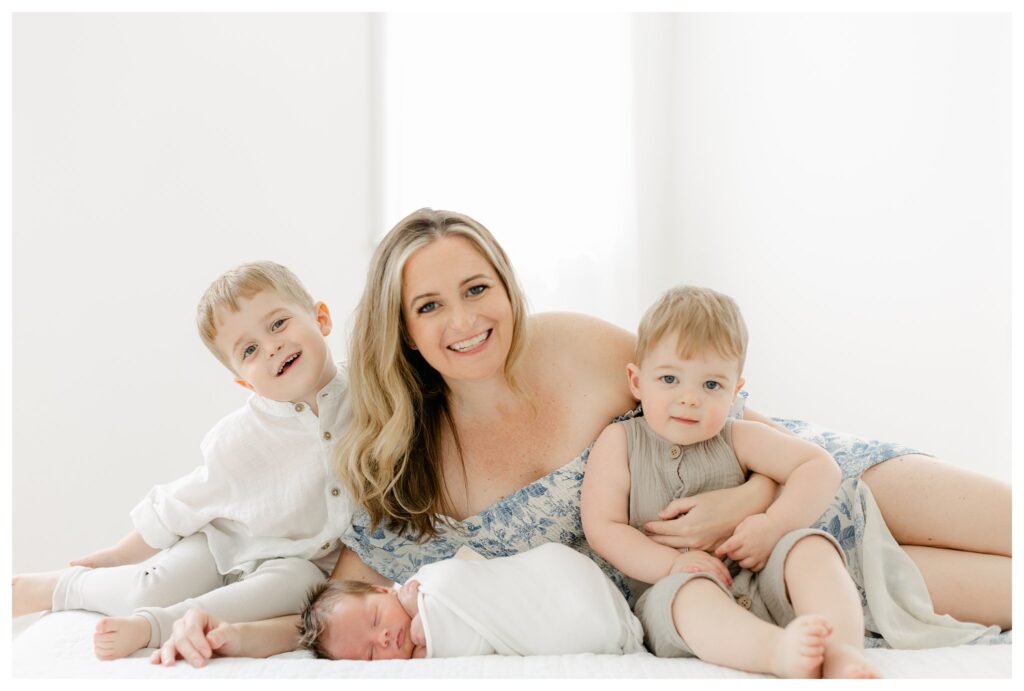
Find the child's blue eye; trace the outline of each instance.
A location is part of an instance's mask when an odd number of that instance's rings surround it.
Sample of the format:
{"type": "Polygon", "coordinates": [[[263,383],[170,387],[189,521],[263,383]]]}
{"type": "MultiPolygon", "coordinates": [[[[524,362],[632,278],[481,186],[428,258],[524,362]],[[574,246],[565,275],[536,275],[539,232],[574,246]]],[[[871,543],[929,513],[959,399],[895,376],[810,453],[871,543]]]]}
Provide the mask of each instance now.
{"type": "Polygon", "coordinates": [[[428,313],[433,311],[437,308],[438,304],[437,302],[430,302],[422,305],[416,310],[418,313],[423,314],[428,313]]]}
{"type": "Polygon", "coordinates": [[[704,383],[704,387],[708,390],[713,391],[722,387],[718,382],[709,380],[704,383]]]}
{"type": "Polygon", "coordinates": [[[677,382],[677,379],[675,375],[662,375],[659,379],[667,384],[673,384],[677,382]]]}
{"type": "Polygon", "coordinates": [[[275,321],[271,326],[271,331],[276,331],[282,327],[286,323],[288,319],[287,318],[283,318],[275,321]]]}
{"type": "Polygon", "coordinates": [[[481,294],[489,287],[485,285],[478,285],[470,288],[466,293],[470,296],[476,296],[481,294]]]}
{"type": "Polygon", "coordinates": [[[242,358],[245,359],[249,357],[255,353],[257,348],[255,345],[248,345],[244,350],[242,354],[242,358]]]}

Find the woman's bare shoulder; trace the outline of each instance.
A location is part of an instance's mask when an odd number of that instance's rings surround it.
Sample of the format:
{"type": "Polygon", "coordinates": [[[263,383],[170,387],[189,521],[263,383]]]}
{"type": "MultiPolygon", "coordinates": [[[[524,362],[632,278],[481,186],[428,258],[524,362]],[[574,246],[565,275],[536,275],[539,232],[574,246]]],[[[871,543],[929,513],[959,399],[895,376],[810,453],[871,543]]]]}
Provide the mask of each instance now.
{"type": "Polygon", "coordinates": [[[635,334],[599,318],[583,314],[570,312],[547,312],[531,316],[531,325],[539,348],[556,350],[574,355],[594,355],[601,357],[625,358],[624,363],[631,358],[635,347],[635,334]]]}
{"type": "Polygon", "coordinates": [[[540,368],[540,374],[546,378],[563,382],[567,386],[578,391],[582,388],[609,401],[614,406],[621,407],[621,412],[629,407],[632,399],[628,389],[625,370],[626,365],[633,357],[635,346],[635,335],[606,321],[586,315],[566,312],[536,314],[532,318],[534,364],[540,368]]]}

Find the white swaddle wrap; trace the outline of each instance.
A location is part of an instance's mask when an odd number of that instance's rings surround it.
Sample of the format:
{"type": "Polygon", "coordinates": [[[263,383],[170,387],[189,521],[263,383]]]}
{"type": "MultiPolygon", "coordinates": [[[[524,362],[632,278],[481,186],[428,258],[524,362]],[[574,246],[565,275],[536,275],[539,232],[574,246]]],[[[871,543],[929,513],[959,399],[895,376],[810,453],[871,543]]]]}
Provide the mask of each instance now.
{"type": "Polygon", "coordinates": [[[452,559],[423,566],[414,577],[420,582],[418,604],[426,638],[427,658],[496,654],[507,655],[553,655],[578,653],[615,654],[644,651],[642,627],[618,589],[589,558],[562,544],[550,543],[516,555],[483,561],[452,559]]]}

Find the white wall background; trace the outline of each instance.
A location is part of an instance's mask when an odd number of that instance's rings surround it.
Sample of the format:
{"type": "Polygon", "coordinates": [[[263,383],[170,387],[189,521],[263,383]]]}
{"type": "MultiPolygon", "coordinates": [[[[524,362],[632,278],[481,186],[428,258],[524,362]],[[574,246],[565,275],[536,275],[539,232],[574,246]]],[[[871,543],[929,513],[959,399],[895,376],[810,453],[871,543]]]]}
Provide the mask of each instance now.
{"type": "Polygon", "coordinates": [[[151,484],[176,478],[199,463],[197,445],[205,430],[245,397],[194,336],[193,305],[215,274],[244,260],[269,257],[289,265],[333,307],[337,328],[330,345],[340,356],[373,241],[404,214],[423,205],[469,212],[496,232],[520,271],[534,310],[578,309],[631,328],[657,293],[676,282],[704,283],[735,295],[753,332],[747,374],[755,408],[922,447],[1006,481],[1009,477],[1010,22],[1003,15],[16,15],[14,25],[14,571],[55,568],[128,532],[127,512],[151,484]]]}

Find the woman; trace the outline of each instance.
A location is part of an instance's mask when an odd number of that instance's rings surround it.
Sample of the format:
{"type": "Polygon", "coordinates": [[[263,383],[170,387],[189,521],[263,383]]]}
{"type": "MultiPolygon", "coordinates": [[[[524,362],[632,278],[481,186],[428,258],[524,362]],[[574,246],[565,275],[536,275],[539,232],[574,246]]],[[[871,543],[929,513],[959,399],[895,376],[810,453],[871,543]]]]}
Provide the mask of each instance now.
{"type": "MultiPolygon", "coordinates": [[[[358,513],[333,577],[384,583],[404,579],[422,564],[451,556],[464,544],[487,557],[514,553],[555,540],[589,553],[579,523],[579,490],[589,446],[609,420],[631,412],[635,404],[623,373],[633,354],[634,336],[600,320],[573,314],[526,315],[524,298],[503,250],[484,227],[462,214],[421,209],[402,220],[377,247],[358,310],[349,363],[353,420],[339,447],[339,473],[365,511],[358,513]]],[[[937,611],[970,621],[1010,627],[1010,488],[1002,483],[940,463],[892,445],[857,442],[829,433],[816,437],[798,424],[790,425],[831,449],[850,476],[863,472],[893,534],[921,568],[937,611]]],[[[772,501],[776,487],[770,480],[756,475],[741,487],[674,501],[649,529],[663,544],[707,549],[725,539],[755,505],[762,510],[772,501]]],[[[245,624],[223,625],[198,610],[177,623],[175,636],[152,659],[170,664],[177,654],[198,665],[214,653],[262,656],[295,648],[295,617],[245,624]]],[[[774,424],[749,409],[743,418],[774,424]]],[[[621,587],[621,576],[598,560],[621,587]]]]}

